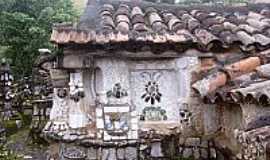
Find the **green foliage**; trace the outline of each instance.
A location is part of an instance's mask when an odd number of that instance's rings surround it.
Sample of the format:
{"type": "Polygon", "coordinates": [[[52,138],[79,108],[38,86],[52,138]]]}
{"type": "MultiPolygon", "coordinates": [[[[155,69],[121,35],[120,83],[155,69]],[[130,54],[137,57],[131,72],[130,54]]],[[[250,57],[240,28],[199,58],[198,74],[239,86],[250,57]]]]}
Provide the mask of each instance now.
{"type": "Polygon", "coordinates": [[[0,0],[0,48],[4,48],[2,47],[5,46],[5,57],[11,59],[14,73],[19,78],[30,75],[32,70],[33,63],[38,54],[38,48],[48,48],[53,49],[52,45],[49,41],[52,25],[55,23],[66,22],[70,22],[74,21],[77,17],[77,12],[73,9],[73,5],[71,0],[0,0]]]}

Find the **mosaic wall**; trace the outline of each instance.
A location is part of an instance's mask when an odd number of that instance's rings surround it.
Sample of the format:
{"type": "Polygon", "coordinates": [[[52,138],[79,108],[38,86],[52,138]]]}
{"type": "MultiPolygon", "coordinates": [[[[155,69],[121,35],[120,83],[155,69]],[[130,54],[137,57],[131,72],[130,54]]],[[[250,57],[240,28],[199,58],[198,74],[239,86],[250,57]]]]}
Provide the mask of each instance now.
{"type": "Polygon", "coordinates": [[[188,96],[191,73],[191,67],[196,65],[196,58],[188,57],[184,58],[158,61],[129,61],[128,63],[122,60],[112,59],[100,59],[96,60],[95,69],[85,70],[76,70],[70,73],[62,72],[59,77],[68,78],[68,86],[64,86],[55,88],[54,101],[53,108],[50,117],[53,124],[59,123],[65,125],[65,129],[68,129],[68,126],[73,129],[84,128],[92,125],[91,129],[97,133],[98,137],[105,140],[116,139],[137,139],[138,121],[155,121],[160,122],[164,121],[177,123],[188,122],[190,116],[186,107],[186,100],[188,96]],[[97,128],[97,131],[92,129],[97,128]]]}
{"type": "Polygon", "coordinates": [[[177,80],[175,71],[170,71],[165,69],[163,70],[141,70],[135,71],[131,73],[132,81],[132,86],[137,86],[132,88],[133,96],[132,98],[136,107],[136,109],[140,115],[140,120],[147,121],[161,121],[165,120],[174,121],[178,121],[179,116],[177,112],[173,112],[178,110],[178,106],[177,101],[178,93],[177,84],[173,83],[167,83],[170,82],[174,82],[177,80]]]}

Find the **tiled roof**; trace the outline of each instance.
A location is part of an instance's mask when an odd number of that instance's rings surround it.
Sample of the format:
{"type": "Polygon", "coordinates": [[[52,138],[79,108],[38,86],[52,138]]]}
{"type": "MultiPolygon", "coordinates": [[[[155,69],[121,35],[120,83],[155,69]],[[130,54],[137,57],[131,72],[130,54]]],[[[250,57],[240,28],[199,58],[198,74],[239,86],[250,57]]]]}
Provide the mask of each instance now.
{"type": "Polygon", "coordinates": [[[193,89],[195,89],[205,101],[209,103],[226,102],[237,103],[250,102],[259,103],[265,105],[270,105],[270,62],[268,56],[268,52],[259,52],[256,56],[252,57],[245,58],[239,59],[235,62],[224,66],[218,69],[215,65],[211,68],[206,70],[208,74],[203,76],[203,77],[192,84],[193,89]]]}
{"type": "Polygon", "coordinates": [[[219,8],[201,7],[187,7],[163,5],[157,5],[145,3],[118,2],[102,1],[93,4],[89,3],[84,14],[81,18],[81,21],[76,25],[56,25],[51,36],[51,41],[55,43],[62,44],[72,43],[83,44],[89,43],[94,44],[101,44],[127,42],[145,42],[161,44],[162,43],[168,43],[195,44],[200,47],[209,50],[215,47],[219,47],[228,48],[237,45],[243,49],[249,51],[255,49],[261,50],[269,47],[270,43],[270,10],[265,6],[259,5],[251,7],[227,8],[223,7],[219,8]]]}
{"type": "Polygon", "coordinates": [[[212,93],[205,96],[204,100],[209,103],[227,102],[236,103],[252,103],[264,105],[269,105],[270,103],[270,80],[267,80],[263,79],[265,80],[251,81],[244,81],[240,84],[228,85],[216,90],[212,93]],[[243,84],[243,86],[240,85],[243,84]]]}

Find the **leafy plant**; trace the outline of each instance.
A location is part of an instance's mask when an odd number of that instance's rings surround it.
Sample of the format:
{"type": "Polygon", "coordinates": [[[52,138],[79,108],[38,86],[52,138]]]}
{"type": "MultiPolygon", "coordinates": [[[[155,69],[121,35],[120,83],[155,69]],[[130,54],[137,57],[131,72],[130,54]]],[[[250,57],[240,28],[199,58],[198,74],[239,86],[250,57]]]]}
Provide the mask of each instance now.
{"type": "Polygon", "coordinates": [[[5,48],[4,56],[12,60],[12,68],[15,74],[15,77],[19,78],[30,75],[32,71],[32,67],[35,60],[38,55],[38,48],[48,48],[53,49],[53,45],[49,42],[52,26],[55,23],[74,21],[77,17],[77,12],[73,9],[73,5],[71,0],[0,0],[0,44],[0,48],[5,48]]]}

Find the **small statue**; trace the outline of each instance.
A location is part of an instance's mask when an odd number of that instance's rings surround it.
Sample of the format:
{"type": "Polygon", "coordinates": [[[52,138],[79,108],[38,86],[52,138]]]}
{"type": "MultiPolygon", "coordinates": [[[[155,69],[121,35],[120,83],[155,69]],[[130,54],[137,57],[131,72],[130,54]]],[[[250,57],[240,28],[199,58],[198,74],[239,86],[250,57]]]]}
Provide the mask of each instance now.
{"type": "Polygon", "coordinates": [[[124,97],[128,96],[128,94],[126,90],[122,88],[122,87],[120,83],[116,83],[113,87],[112,90],[108,91],[107,93],[107,97],[113,97],[118,99],[122,99],[120,98],[124,97]]]}

